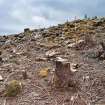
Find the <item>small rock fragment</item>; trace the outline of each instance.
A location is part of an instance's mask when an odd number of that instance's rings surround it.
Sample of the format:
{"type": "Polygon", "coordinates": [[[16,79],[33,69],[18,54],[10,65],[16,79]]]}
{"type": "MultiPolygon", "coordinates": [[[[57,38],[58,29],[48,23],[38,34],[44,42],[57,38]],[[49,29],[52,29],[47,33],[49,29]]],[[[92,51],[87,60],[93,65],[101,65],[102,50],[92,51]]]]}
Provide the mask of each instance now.
{"type": "Polygon", "coordinates": [[[44,68],[40,70],[39,75],[41,77],[47,77],[49,72],[49,68],[44,68]]]}
{"type": "Polygon", "coordinates": [[[79,64],[72,63],[72,67],[75,69],[77,69],[79,66],[79,64]]]}
{"type": "Polygon", "coordinates": [[[74,101],[75,97],[73,96],[71,96],[71,101],[74,101]]]}
{"type": "Polygon", "coordinates": [[[53,57],[59,54],[60,53],[53,50],[49,50],[51,51],[47,51],[46,54],[47,57],[53,57]]]}
{"type": "Polygon", "coordinates": [[[80,65],[72,63],[71,66],[71,70],[72,72],[76,72],[79,66],[80,65]]]}
{"type": "Polygon", "coordinates": [[[4,80],[2,76],[0,74],[0,81],[3,81],[4,80]]]}
{"type": "Polygon", "coordinates": [[[22,71],[23,79],[27,79],[28,77],[27,72],[24,70],[22,71]]]}
{"type": "Polygon", "coordinates": [[[38,57],[37,56],[36,61],[47,61],[47,58],[42,57],[38,57]]]}
{"type": "Polygon", "coordinates": [[[75,43],[72,43],[68,45],[68,48],[74,48],[79,47],[85,44],[85,41],[84,40],[80,40],[75,43]]]}
{"type": "Polygon", "coordinates": [[[74,48],[76,44],[77,43],[72,43],[68,45],[68,48],[74,48]]]}
{"type": "Polygon", "coordinates": [[[56,57],[56,60],[62,62],[66,62],[68,60],[60,57],[56,57]]]}

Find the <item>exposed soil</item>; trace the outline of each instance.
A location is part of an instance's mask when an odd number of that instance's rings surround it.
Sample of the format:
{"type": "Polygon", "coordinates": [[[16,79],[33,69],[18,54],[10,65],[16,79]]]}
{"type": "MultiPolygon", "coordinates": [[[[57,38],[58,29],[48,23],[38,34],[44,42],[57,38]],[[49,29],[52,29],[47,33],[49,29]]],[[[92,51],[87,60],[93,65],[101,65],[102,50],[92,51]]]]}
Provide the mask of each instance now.
{"type": "Polygon", "coordinates": [[[1,53],[0,58],[1,56],[0,67],[0,75],[5,79],[2,81],[0,81],[0,105],[104,105],[105,103],[105,62],[104,55],[102,55],[101,60],[98,56],[97,58],[97,53],[102,50],[100,43],[102,40],[104,43],[105,37],[105,18],[100,18],[102,19],[79,20],[71,22],[67,22],[67,23],[46,29],[33,30],[15,35],[5,36],[1,36],[0,39],[0,47],[1,53]],[[54,61],[58,58],[56,57],[66,58],[70,63],[74,63],[79,65],[78,69],[77,70],[74,74],[73,80],[78,82],[78,89],[75,90],[73,86],[68,86],[68,88],[55,88],[53,82],[53,70],[55,67],[54,61]],[[5,87],[5,83],[6,83],[12,80],[17,80],[22,82],[23,84],[22,92],[15,97],[3,97],[2,95],[2,91],[5,87]],[[40,77],[38,74],[41,68],[42,69],[44,68],[50,68],[50,71],[47,77],[40,77]],[[52,53],[53,51],[58,52],[57,54],[51,57],[46,57],[46,52],[51,50],[52,53]],[[28,75],[28,79],[23,79],[22,73],[22,69],[26,71],[28,75]],[[82,44],[78,43],[79,39],[85,41],[82,44]],[[69,47],[73,43],[77,43],[77,45],[69,47]]]}

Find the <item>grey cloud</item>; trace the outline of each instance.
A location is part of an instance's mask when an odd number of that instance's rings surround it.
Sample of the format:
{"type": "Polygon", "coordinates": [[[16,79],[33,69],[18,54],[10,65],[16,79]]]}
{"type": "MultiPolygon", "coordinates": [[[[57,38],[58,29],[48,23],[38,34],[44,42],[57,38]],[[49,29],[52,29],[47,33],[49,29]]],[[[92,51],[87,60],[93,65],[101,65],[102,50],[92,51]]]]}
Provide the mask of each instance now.
{"type": "Polygon", "coordinates": [[[14,33],[19,32],[23,30],[23,28],[28,27],[34,28],[43,27],[47,27],[51,25],[53,25],[64,22],[65,21],[68,19],[71,19],[77,16],[80,18],[81,18],[86,14],[89,16],[93,16],[97,15],[99,16],[103,16],[105,12],[105,1],[103,0],[66,0],[16,0],[18,1],[12,0],[0,0],[0,23],[2,24],[0,27],[0,34],[3,33],[14,33]]]}

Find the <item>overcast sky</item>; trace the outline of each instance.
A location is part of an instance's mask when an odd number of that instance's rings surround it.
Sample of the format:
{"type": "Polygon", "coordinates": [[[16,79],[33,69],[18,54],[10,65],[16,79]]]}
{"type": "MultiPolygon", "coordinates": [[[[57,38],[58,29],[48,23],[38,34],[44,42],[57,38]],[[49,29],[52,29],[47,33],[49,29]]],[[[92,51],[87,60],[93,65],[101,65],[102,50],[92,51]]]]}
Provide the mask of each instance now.
{"type": "Polygon", "coordinates": [[[86,14],[91,17],[94,16],[104,16],[105,12],[105,0],[0,0],[0,34],[8,34],[15,33],[23,31],[23,29],[27,27],[31,28],[35,28],[51,26],[60,23],[62,23],[69,19],[69,20],[74,19],[75,15],[76,16],[79,18],[83,18],[85,13],[86,14]]]}

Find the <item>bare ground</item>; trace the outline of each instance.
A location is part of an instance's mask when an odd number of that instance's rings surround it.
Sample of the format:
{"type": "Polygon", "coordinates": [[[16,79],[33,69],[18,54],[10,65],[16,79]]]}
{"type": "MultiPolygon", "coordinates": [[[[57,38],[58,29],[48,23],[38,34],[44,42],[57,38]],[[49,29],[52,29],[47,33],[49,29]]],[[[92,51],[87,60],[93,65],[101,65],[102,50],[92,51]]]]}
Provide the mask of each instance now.
{"type": "MultiPolygon", "coordinates": [[[[99,49],[99,44],[96,43],[96,45],[88,48],[86,49],[79,50],[73,49],[68,48],[66,44],[62,43],[57,43],[57,45],[55,48],[54,44],[52,48],[51,49],[50,42],[44,45],[42,44],[46,42],[45,39],[44,39],[39,38],[38,40],[30,40],[34,37],[29,36],[31,37],[24,37],[27,38],[20,42],[14,42],[16,44],[10,44],[1,46],[1,52],[2,52],[1,56],[3,60],[0,65],[0,75],[2,75],[4,79],[5,80],[0,82],[0,93],[4,87],[6,82],[10,81],[15,79],[20,81],[23,83],[23,87],[22,92],[15,97],[0,97],[0,105],[100,105],[105,104],[105,70],[105,60],[100,60],[96,58],[88,57],[93,53],[99,49]],[[75,73],[74,80],[78,81],[79,85],[78,89],[76,91],[73,87],[69,87],[66,89],[57,89],[52,86],[54,85],[50,83],[53,77],[53,74],[51,74],[52,71],[55,66],[54,64],[54,60],[48,59],[43,60],[39,60],[39,58],[46,58],[45,54],[48,51],[53,49],[60,53],[56,56],[68,59],[69,62],[79,64],[79,67],[75,73]],[[44,78],[40,77],[38,74],[39,70],[46,67],[50,68],[50,71],[48,76],[44,78]],[[22,76],[22,70],[26,71],[28,75],[28,78],[24,80],[22,76]]],[[[9,36],[11,40],[15,41],[15,37],[14,39],[13,36],[9,36]]]]}

